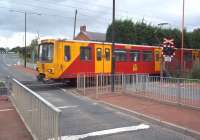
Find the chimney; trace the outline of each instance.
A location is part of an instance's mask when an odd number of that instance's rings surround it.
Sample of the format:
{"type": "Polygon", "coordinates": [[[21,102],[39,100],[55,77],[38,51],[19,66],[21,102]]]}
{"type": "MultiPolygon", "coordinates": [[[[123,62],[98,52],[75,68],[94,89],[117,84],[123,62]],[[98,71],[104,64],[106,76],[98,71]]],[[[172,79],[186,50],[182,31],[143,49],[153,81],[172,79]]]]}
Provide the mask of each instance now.
{"type": "Polygon", "coordinates": [[[84,26],[80,26],[80,32],[86,32],[86,25],[82,25],[84,26]]]}

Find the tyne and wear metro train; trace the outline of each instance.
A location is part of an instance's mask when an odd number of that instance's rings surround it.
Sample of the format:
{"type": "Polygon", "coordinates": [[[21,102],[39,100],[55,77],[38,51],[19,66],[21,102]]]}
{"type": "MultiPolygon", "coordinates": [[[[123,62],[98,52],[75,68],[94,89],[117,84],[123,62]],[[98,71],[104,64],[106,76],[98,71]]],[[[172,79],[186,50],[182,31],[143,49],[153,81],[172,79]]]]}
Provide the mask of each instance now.
{"type": "MultiPolygon", "coordinates": [[[[39,56],[36,69],[38,72],[38,79],[41,80],[43,79],[48,80],[76,80],[77,74],[82,73],[91,73],[95,74],[100,73],[111,73],[112,61],[112,43],[98,42],[83,41],[73,40],[65,40],[49,39],[45,39],[47,40],[42,40],[39,46],[38,51],[39,56]]],[[[115,72],[118,73],[130,74],[139,73],[154,75],[159,75],[161,70],[161,62],[162,48],[157,46],[138,45],[124,44],[115,44],[115,60],[116,58],[115,67],[115,72]]],[[[184,68],[186,71],[191,69],[195,62],[200,62],[200,50],[188,49],[184,49],[184,68]]],[[[181,53],[180,49],[175,50],[175,55],[171,62],[167,64],[170,72],[176,70],[179,65],[180,67],[180,59],[181,53]]]]}

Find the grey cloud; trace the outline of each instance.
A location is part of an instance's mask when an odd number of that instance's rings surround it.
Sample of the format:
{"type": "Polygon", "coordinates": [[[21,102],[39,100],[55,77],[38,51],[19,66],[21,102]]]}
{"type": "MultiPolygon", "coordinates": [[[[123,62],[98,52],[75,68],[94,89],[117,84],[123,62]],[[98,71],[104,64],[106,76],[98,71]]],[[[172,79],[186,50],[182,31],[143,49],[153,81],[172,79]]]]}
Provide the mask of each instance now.
{"type": "MultiPolygon", "coordinates": [[[[43,35],[61,35],[72,36],[73,30],[73,23],[74,11],[76,7],[78,8],[77,31],[79,31],[79,26],[84,24],[92,31],[105,32],[108,25],[111,21],[112,13],[112,0],[86,0],[88,1],[80,0],[22,0],[3,0],[0,2],[1,6],[4,6],[13,9],[31,12],[37,12],[43,14],[40,16],[27,14],[27,31],[34,33],[38,32],[43,35]]],[[[169,23],[173,26],[179,26],[180,22],[180,17],[176,15],[180,12],[180,8],[175,9],[174,11],[169,8],[175,7],[179,7],[181,2],[172,0],[165,1],[157,0],[142,0],[138,1],[128,0],[123,1],[121,0],[116,0],[116,10],[117,18],[121,18],[126,17],[131,18],[134,20],[140,20],[145,17],[147,21],[157,25],[157,22],[164,21],[169,23]]],[[[1,36],[5,34],[9,35],[15,32],[24,32],[24,15],[21,13],[17,13],[9,12],[9,9],[0,8],[0,30],[1,28],[0,34],[1,36]]],[[[197,14],[191,17],[187,18],[186,27],[190,28],[197,27],[199,23],[197,14]]]]}

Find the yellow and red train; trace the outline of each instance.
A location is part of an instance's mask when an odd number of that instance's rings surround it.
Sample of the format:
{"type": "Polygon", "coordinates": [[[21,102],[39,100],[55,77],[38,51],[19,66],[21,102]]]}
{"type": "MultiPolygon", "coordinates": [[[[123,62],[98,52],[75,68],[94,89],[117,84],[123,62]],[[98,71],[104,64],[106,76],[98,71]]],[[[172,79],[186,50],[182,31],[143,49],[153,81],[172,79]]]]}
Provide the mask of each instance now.
{"type": "MultiPolygon", "coordinates": [[[[83,41],[71,40],[65,40],[47,39],[41,41],[38,51],[39,56],[37,64],[38,78],[39,80],[44,79],[51,79],[55,80],[68,79],[75,79],[78,73],[111,73],[112,61],[112,43],[98,42],[83,41]]],[[[115,60],[116,58],[115,67],[116,65],[115,72],[118,73],[126,73],[130,74],[135,73],[147,73],[151,75],[160,75],[161,55],[162,48],[155,46],[139,45],[121,44],[115,44],[115,60]]],[[[195,59],[200,61],[200,51],[195,50],[185,50],[184,54],[189,54],[189,56],[192,56],[192,60],[195,59]]],[[[178,61],[180,56],[178,49],[176,55],[178,61]]],[[[193,64],[185,64],[189,67],[193,64]]]]}

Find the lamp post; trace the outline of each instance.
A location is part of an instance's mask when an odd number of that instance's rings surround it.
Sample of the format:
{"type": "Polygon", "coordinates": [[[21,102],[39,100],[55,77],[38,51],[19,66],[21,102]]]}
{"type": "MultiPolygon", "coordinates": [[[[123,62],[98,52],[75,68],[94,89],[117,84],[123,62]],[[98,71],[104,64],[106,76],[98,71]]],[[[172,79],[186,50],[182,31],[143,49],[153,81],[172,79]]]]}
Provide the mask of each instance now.
{"type": "Polygon", "coordinates": [[[114,85],[115,87],[114,83],[114,79],[115,75],[114,77],[115,71],[115,0],[113,0],[113,8],[112,23],[112,61],[111,76],[111,89],[113,93],[114,91],[114,85]]]}
{"type": "MultiPolygon", "coordinates": [[[[11,10],[9,11],[12,12],[20,13],[24,14],[24,36],[25,34],[24,43],[25,47],[24,54],[24,67],[26,68],[27,57],[26,59],[27,51],[26,40],[27,26],[27,12],[25,11],[11,10]]],[[[42,16],[41,15],[43,14],[33,12],[29,12],[28,14],[33,14],[42,16]]]]}
{"type": "Polygon", "coordinates": [[[183,50],[184,46],[184,26],[185,22],[184,24],[185,20],[185,0],[183,0],[182,5],[182,15],[181,30],[181,59],[180,63],[181,61],[180,73],[182,77],[184,74],[184,60],[183,56],[184,54],[183,50]]]}
{"type": "Polygon", "coordinates": [[[26,24],[27,14],[28,13],[24,12],[25,18],[25,25],[24,23],[25,27],[25,43],[24,41],[25,47],[25,54],[24,52],[25,55],[24,62],[24,66],[26,69],[26,58],[27,54],[26,41],[26,24]]]}

